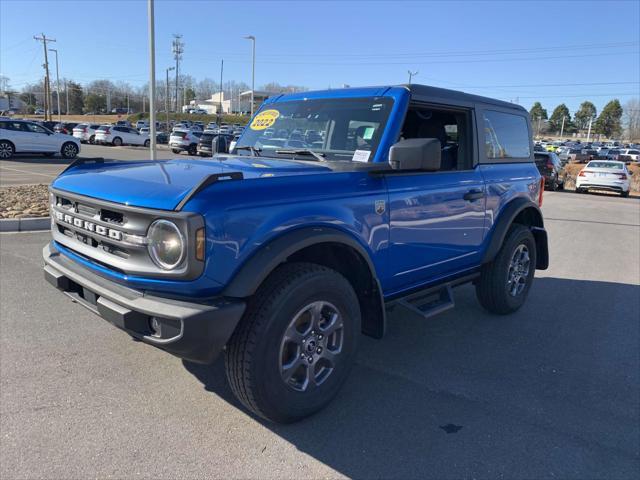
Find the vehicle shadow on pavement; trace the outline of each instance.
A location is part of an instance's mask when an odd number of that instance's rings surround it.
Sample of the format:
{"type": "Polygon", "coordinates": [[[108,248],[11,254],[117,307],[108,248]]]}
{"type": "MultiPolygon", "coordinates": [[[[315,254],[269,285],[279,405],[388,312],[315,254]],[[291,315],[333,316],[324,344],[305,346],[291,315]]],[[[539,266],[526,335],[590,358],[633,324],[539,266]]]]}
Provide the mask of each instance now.
{"type": "MultiPolygon", "coordinates": [[[[640,415],[637,400],[640,394],[640,361],[638,356],[640,297],[640,285],[552,278],[536,278],[526,305],[514,315],[498,316],[485,313],[476,301],[472,285],[456,290],[457,308],[428,320],[397,310],[389,315],[387,336],[382,341],[363,337],[358,362],[341,392],[325,410],[295,425],[276,425],[256,418],[262,425],[324,464],[349,477],[404,478],[484,477],[541,478],[551,475],[566,478],[634,478],[640,465],[637,447],[640,436],[640,415]]],[[[223,361],[219,360],[211,367],[184,362],[185,368],[202,382],[205,388],[242,410],[226,383],[223,361]]]]}

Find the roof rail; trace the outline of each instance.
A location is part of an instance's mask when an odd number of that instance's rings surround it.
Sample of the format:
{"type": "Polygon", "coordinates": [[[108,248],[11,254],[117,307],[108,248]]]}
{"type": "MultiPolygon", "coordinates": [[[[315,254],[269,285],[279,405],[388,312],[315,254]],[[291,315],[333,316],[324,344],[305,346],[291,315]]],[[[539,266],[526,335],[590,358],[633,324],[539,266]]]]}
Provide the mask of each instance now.
{"type": "Polygon", "coordinates": [[[179,203],[174,210],[180,212],[187,203],[192,198],[198,193],[207,187],[222,180],[244,180],[243,172],[224,172],[222,173],[212,174],[207,176],[188,193],[179,203]]]}

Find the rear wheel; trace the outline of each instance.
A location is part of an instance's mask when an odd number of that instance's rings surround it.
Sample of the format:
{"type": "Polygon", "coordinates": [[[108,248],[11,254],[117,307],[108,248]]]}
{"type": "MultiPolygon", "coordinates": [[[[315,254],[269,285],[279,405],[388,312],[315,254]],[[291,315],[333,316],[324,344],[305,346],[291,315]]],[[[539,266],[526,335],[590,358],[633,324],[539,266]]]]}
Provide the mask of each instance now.
{"type": "Polygon", "coordinates": [[[63,158],[68,159],[72,159],[76,157],[79,152],[79,148],[76,144],[71,142],[64,143],[61,149],[61,154],[63,158]]]}
{"type": "Polygon", "coordinates": [[[95,135],[91,135],[89,139],[89,143],[92,144],[94,144],[95,140],[95,135]]]}
{"type": "Polygon", "coordinates": [[[4,140],[0,142],[0,159],[7,159],[11,158],[14,154],[15,153],[15,149],[12,143],[8,141],[4,140]]]}
{"type": "Polygon", "coordinates": [[[149,148],[150,146],[150,140],[145,140],[144,145],[145,148],[149,148]]]}
{"type": "Polygon", "coordinates": [[[533,280],[536,263],[536,250],[534,238],[529,228],[523,225],[513,224],[510,228],[495,259],[482,267],[480,279],[476,286],[476,294],[481,305],[491,313],[502,314],[512,313],[520,308],[524,303],[533,280]]]}
{"type": "Polygon", "coordinates": [[[176,149],[171,149],[172,153],[177,154],[181,153],[180,152],[180,150],[176,149]]]}
{"type": "Polygon", "coordinates": [[[621,191],[621,195],[624,199],[625,198],[629,196],[629,191],[623,191],[622,193],[621,191]]]}
{"type": "Polygon", "coordinates": [[[115,137],[112,141],[112,145],[115,146],[121,146],[122,144],[123,143],[121,138],[119,137],[115,137]]]}
{"type": "Polygon", "coordinates": [[[227,346],[225,357],[227,377],[232,390],[245,407],[261,417],[275,422],[288,423],[299,420],[320,410],[332,400],[346,379],[354,363],[359,339],[361,319],[358,299],[350,283],[340,274],[323,266],[307,263],[294,263],[281,266],[269,277],[250,300],[246,312],[227,346]]]}

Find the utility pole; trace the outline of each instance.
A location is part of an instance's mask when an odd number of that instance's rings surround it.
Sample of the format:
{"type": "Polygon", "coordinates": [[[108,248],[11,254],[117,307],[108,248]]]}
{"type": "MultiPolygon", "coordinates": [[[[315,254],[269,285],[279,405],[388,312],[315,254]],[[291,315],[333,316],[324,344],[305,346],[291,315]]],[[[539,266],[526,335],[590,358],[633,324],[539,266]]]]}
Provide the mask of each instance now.
{"type": "Polygon", "coordinates": [[[409,79],[408,84],[410,85],[412,82],[412,77],[417,76],[419,72],[419,71],[412,72],[411,70],[408,70],[409,79]]]}
{"type": "Polygon", "coordinates": [[[560,136],[561,138],[563,135],[564,128],[565,122],[565,118],[567,117],[563,116],[562,119],[562,123],[561,127],[560,136]]]}
{"type": "Polygon", "coordinates": [[[169,106],[170,102],[169,97],[169,71],[171,71],[175,69],[175,67],[168,67],[166,70],[166,77],[165,96],[165,100],[166,122],[166,131],[168,135],[170,131],[169,128],[169,106]]]}
{"type": "Polygon", "coordinates": [[[178,111],[178,105],[179,99],[178,95],[179,75],[179,64],[181,59],[184,52],[184,44],[181,39],[182,39],[182,35],[174,34],[174,39],[172,43],[172,50],[176,64],[175,68],[176,72],[175,85],[175,108],[176,114],[178,111]]]}
{"type": "Polygon", "coordinates": [[[537,136],[539,139],[540,134],[541,120],[541,116],[538,116],[537,129],[537,136]]]}
{"type": "MultiPolygon", "coordinates": [[[[47,112],[51,109],[50,100],[49,67],[48,63],[47,46],[47,42],[56,42],[56,40],[51,38],[47,38],[44,32],[41,37],[35,36],[33,37],[35,40],[43,42],[43,45],[45,62],[44,66],[46,74],[45,77],[45,122],[47,119],[47,112]]],[[[51,118],[49,114],[49,121],[51,118]]]]}
{"type": "Polygon", "coordinates": [[[593,117],[590,117],[589,121],[588,130],[587,139],[587,143],[589,143],[590,139],[591,130],[593,117]]]}
{"type": "Polygon", "coordinates": [[[58,53],[57,49],[48,49],[51,51],[55,53],[56,61],[56,80],[57,96],[56,94],[57,99],[58,121],[60,123],[61,123],[61,119],[60,96],[60,87],[59,74],[58,57],[58,53]]]}
{"type": "Polygon", "coordinates": [[[64,86],[66,99],[66,107],[65,111],[68,116],[69,113],[69,91],[67,87],[67,82],[65,78],[64,82],[64,86]]]}
{"type": "Polygon", "coordinates": [[[255,81],[255,59],[256,39],[254,35],[250,35],[243,37],[252,41],[252,76],[251,99],[251,105],[250,114],[252,119],[254,112],[254,103],[255,81]]]}
{"type": "Polygon", "coordinates": [[[154,0],[148,0],[148,5],[149,53],[150,69],[149,76],[149,92],[150,114],[150,154],[151,160],[156,160],[156,111],[155,104],[156,96],[155,65],[155,32],[154,9],[154,0]]]}
{"type": "Polygon", "coordinates": [[[127,115],[131,114],[130,113],[130,107],[129,94],[127,91],[127,98],[126,96],[127,102],[127,115]]]}
{"type": "Polygon", "coordinates": [[[223,71],[224,61],[222,58],[221,62],[220,79],[220,84],[219,105],[219,116],[222,112],[222,106],[223,86],[223,71]]]}

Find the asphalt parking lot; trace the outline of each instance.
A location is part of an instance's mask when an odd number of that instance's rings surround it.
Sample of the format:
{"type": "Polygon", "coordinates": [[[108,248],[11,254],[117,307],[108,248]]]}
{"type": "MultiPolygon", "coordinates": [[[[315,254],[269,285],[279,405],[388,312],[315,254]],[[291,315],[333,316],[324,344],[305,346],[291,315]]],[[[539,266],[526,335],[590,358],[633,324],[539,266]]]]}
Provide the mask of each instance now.
{"type": "Polygon", "coordinates": [[[550,478],[636,478],[640,467],[640,362],[638,354],[640,298],[640,201],[615,197],[546,193],[544,208],[550,240],[551,268],[538,274],[526,306],[517,313],[506,317],[491,316],[480,309],[470,286],[456,291],[457,308],[427,321],[395,312],[390,318],[387,338],[379,341],[364,337],[357,364],[342,392],[325,411],[300,423],[283,427],[258,421],[242,410],[227,387],[221,361],[209,367],[189,364],[136,341],[51,288],[42,278],[40,250],[48,240],[48,233],[0,234],[0,293],[0,478],[259,478],[550,478]]]}
{"type": "MultiPolygon", "coordinates": [[[[24,155],[15,155],[11,160],[3,160],[0,164],[0,187],[24,184],[49,183],[72,161],[58,157],[48,158],[39,155],[24,155]]],[[[79,158],[88,158],[101,157],[106,159],[123,160],[148,160],[150,156],[149,149],[142,147],[123,146],[117,147],[82,144],[79,158]]],[[[188,157],[185,153],[177,155],[173,153],[163,144],[157,151],[157,159],[164,159],[188,157]]]]}

